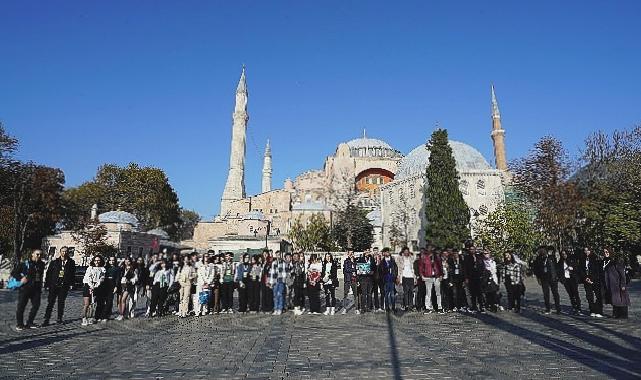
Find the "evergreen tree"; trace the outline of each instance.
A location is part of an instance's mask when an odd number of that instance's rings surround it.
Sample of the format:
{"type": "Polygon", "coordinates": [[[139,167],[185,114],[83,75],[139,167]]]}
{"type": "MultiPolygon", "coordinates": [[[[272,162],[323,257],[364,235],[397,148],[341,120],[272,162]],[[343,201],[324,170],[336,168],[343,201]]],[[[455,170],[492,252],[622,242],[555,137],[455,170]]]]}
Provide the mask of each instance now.
{"type": "Polygon", "coordinates": [[[461,245],[461,243],[470,238],[470,213],[459,188],[459,178],[456,168],[456,162],[449,144],[447,130],[439,129],[434,131],[427,146],[430,150],[429,164],[426,170],[425,202],[426,228],[426,240],[439,247],[453,247],[461,245]]]}

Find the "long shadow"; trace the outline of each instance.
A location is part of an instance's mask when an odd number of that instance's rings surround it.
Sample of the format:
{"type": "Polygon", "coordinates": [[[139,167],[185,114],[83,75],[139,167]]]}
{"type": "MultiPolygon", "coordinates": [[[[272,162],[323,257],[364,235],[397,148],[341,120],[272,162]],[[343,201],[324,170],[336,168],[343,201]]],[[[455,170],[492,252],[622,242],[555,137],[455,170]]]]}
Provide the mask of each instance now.
{"type": "Polygon", "coordinates": [[[396,339],[393,324],[390,313],[387,313],[386,317],[388,330],[388,336],[390,344],[390,349],[391,361],[394,377],[394,379],[398,380],[402,380],[402,377],[398,352],[396,339]]]}
{"type": "Polygon", "coordinates": [[[557,319],[544,316],[537,314],[523,314],[523,317],[530,319],[545,326],[575,337],[580,339],[592,345],[625,358],[629,358],[641,356],[641,351],[624,347],[621,346],[603,337],[597,336],[565,323],[557,319]]]}
{"type": "Polygon", "coordinates": [[[80,332],[72,333],[68,334],[49,337],[40,338],[35,340],[29,340],[18,344],[0,348],[0,355],[9,354],[21,351],[26,350],[34,349],[52,344],[57,342],[62,341],[90,333],[90,331],[82,331],[80,332]]]}
{"type": "Polygon", "coordinates": [[[507,321],[488,314],[471,316],[490,326],[518,336],[542,347],[558,353],[578,362],[594,370],[615,378],[631,378],[641,377],[641,369],[632,367],[636,364],[634,361],[625,360],[581,347],[558,338],[533,331],[516,325],[507,321]]]}
{"type": "Polygon", "coordinates": [[[0,346],[8,344],[15,341],[25,340],[43,336],[58,333],[63,333],[69,331],[77,331],[77,328],[70,328],[59,330],[49,329],[45,331],[41,331],[36,334],[21,334],[8,339],[0,340],[0,346]]]}

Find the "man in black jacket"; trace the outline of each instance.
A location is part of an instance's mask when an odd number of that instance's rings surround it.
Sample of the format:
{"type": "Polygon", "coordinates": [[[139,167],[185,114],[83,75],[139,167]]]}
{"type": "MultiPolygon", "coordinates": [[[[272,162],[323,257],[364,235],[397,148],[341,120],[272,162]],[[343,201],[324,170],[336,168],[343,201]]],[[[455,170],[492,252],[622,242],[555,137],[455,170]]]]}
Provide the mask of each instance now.
{"type": "Polygon", "coordinates": [[[357,260],[356,265],[358,281],[361,291],[360,310],[355,311],[358,314],[369,311],[372,305],[372,297],[373,274],[376,270],[376,265],[372,256],[369,250],[366,250],[361,257],[357,260]]]}
{"type": "Polygon", "coordinates": [[[562,251],[561,256],[557,264],[557,271],[560,280],[563,284],[569,296],[573,309],[573,313],[577,314],[581,314],[581,302],[578,290],[578,284],[580,281],[577,274],[578,270],[576,258],[574,254],[568,256],[566,251],[562,251]]]}
{"type": "Polygon", "coordinates": [[[20,331],[26,328],[37,328],[37,326],[33,323],[40,305],[42,286],[44,274],[44,263],[41,261],[42,251],[37,249],[32,252],[31,257],[27,260],[19,263],[10,274],[22,283],[19,289],[16,317],[17,323],[16,330],[20,331]],[[31,302],[31,308],[28,319],[27,325],[24,324],[24,312],[29,301],[31,302]]]}
{"type": "Polygon", "coordinates": [[[538,255],[534,262],[533,272],[542,288],[546,310],[546,314],[550,314],[551,307],[550,302],[550,290],[551,290],[554,298],[556,313],[560,315],[560,300],[558,290],[558,278],[556,262],[553,251],[548,251],[544,248],[540,248],[538,251],[538,255]]]}
{"type": "Polygon", "coordinates": [[[485,300],[481,291],[481,277],[486,268],[481,253],[477,252],[475,246],[471,245],[468,248],[463,260],[465,283],[467,288],[468,304],[469,310],[472,312],[484,312],[485,300]]]}
{"type": "Polygon", "coordinates": [[[112,255],[108,258],[108,263],[106,267],[105,276],[104,289],[106,298],[105,303],[104,311],[103,315],[99,317],[101,321],[105,321],[111,318],[113,307],[114,295],[122,293],[120,288],[119,288],[121,280],[121,269],[118,265],[116,256],[112,255]]]}
{"type": "Polygon", "coordinates": [[[590,311],[590,317],[603,318],[603,302],[601,290],[601,278],[602,262],[590,249],[586,247],[584,250],[584,256],[579,260],[577,264],[580,281],[583,283],[590,311]]]}
{"type": "Polygon", "coordinates": [[[48,302],[45,312],[43,326],[48,326],[52,312],[53,308],[57,298],[57,323],[61,324],[63,320],[65,301],[69,291],[73,285],[75,280],[75,262],[68,257],[68,252],[67,247],[60,248],[60,256],[49,264],[46,276],[45,289],[48,289],[48,302]]]}

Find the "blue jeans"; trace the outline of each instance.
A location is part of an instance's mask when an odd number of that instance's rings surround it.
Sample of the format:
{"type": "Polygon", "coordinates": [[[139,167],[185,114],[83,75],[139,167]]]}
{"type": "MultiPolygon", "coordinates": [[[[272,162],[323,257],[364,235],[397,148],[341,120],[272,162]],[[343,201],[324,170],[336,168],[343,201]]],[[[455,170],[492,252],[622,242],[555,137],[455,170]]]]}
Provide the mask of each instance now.
{"type": "Polygon", "coordinates": [[[387,310],[390,310],[395,309],[395,286],[393,282],[386,282],[384,292],[385,290],[385,306],[387,310]]]}
{"type": "Polygon", "coordinates": [[[275,285],[274,283],[273,291],[274,309],[280,311],[284,310],[284,297],[285,285],[280,279],[275,285]]]}

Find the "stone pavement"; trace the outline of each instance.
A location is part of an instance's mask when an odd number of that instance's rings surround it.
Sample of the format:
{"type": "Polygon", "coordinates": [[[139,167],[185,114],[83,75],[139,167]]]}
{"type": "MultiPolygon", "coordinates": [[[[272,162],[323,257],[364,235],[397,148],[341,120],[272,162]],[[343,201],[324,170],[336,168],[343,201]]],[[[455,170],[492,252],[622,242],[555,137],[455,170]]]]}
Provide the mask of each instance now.
{"type": "MultiPolygon", "coordinates": [[[[470,315],[457,314],[429,315],[414,313],[319,316],[307,315],[296,317],[289,313],[277,317],[266,315],[222,315],[180,319],[173,316],[150,320],[144,318],[82,327],[77,316],[80,309],[80,294],[75,291],[68,301],[67,316],[71,323],[20,332],[13,332],[16,292],[0,291],[0,378],[95,379],[199,379],[264,379],[393,378],[400,379],[455,378],[641,378],[641,281],[632,283],[633,304],[630,320],[596,319],[566,315],[545,315],[541,313],[542,295],[534,280],[528,282],[528,303],[521,315],[505,312],[470,315]]],[[[569,304],[564,290],[560,288],[563,304],[569,304]]],[[[46,301],[44,297],[37,323],[41,320],[46,301]]]]}

